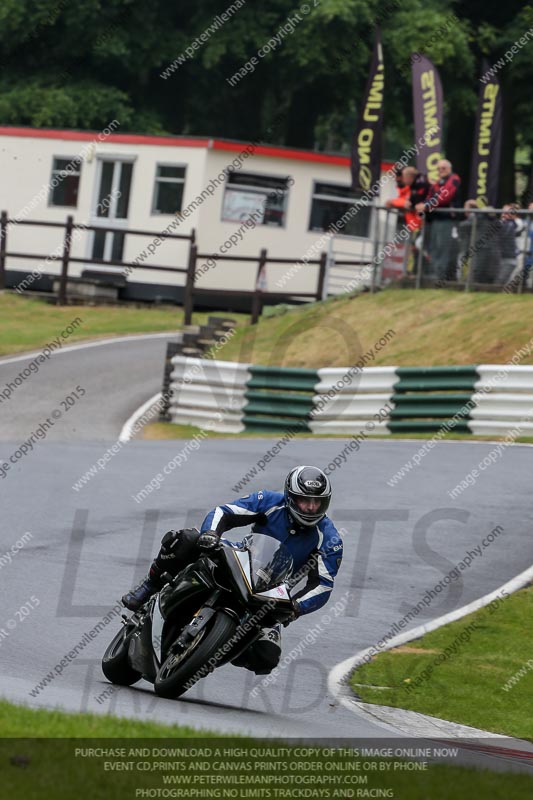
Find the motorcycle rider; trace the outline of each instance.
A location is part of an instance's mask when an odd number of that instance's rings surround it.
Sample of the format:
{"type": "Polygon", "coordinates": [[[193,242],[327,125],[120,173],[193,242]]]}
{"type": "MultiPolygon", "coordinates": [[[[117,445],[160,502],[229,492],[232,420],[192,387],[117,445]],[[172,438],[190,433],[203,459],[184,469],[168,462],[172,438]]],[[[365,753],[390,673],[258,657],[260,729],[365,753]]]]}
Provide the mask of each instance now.
{"type": "MultiPolygon", "coordinates": [[[[252,532],[270,535],[284,544],[292,555],[296,586],[302,578],[306,579],[305,585],[293,593],[293,615],[291,620],[320,608],[328,601],[342,558],[342,540],[333,523],[326,515],[331,499],[331,486],[328,477],[318,467],[302,465],[292,468],[286,478],[284,492],[259,491],[227,504],[218,506],[207,514],[200,529],[171,530],[164,535],[159,553],[152,563],[148,575],[139,585],[123,596],[123,605],[135,612],[155,593],[162,588],[161,575],[166,572],[174,576],[187,565],[194,562],[202,552],[209,552],[218,546],[221,535],[235,527],[253,524],[252,532]]],[[[279,624],[272,629],[263,629],[262,635],[240,656],[231,662],[260,674],[268,674],[278,665],[281,653],[279,624]]]]}

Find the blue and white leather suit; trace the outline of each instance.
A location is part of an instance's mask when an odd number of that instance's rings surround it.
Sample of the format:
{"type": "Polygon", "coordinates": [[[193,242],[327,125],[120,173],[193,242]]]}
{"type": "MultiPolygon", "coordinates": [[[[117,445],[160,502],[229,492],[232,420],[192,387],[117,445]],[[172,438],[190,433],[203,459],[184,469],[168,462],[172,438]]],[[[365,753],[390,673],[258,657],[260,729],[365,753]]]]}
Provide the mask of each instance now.
{"type": "Polygon", "coordinates": [[[222,535],[233,528],[253,524],[252,532],[271,536],[284,544],[292,555],[295,572],[304,571],[307,575],[307,584],[292,597],[297,600],[300,613],[305,614],[313,612],[324,606],[330,596],[343,554],[343,546],[341,537],[331,520],[326,516],[314,527],[296,526],[287,509],[283,493],[264,490],[256,492],[231,503],[216,507],[205,518],[201,526],[201,532],[213,530],[222,535]]]}

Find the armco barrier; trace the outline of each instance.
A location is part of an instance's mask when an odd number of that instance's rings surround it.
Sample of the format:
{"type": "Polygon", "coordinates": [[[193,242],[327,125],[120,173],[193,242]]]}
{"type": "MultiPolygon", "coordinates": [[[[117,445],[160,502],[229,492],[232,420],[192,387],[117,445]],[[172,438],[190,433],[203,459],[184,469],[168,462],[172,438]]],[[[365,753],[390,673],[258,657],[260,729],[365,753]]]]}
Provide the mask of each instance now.
{"type": "Polygon", "coordinates": [[[477,369],[480,379],[476,383],[473,399],[475,406],[472,411],[469,426],[472,433],[480,435],[508,435],[518,431],[518,435],[533,435],[533,366],[481,365],[477,369]]]}
{"type": "Polygon", "coordinates": [[[208,316],[207,325],[197,326],[186,326],[179,339],[167,342],[165,361],[163,374],[162,397],[160,409],[160,421],[166,421],[170,420],[170,387],[172,367],[172,358],[178,354],[195,357],[203,358],[213,345],[220,348],[235,331],[236,321],[231,318],[215,316],[208,316]]]}
{"type": "Polygon", "coordinates": [[[438,432],[445,423],[451,424],[453,419],[453,430],[460,432],[469,432],[468,424],[470,408],[469,403],[474,392],[474,388],[479,376],[474,366],[441,366],[436,367],[398,367],[396,372],[399,379],[394,385],[394,392],[391,399],[394,406],[388,426],[392,432],[438,432]]]}
{"type": "Polygon", "coordinates": [[[242,419],[242,409],[246,403],[245,389],[249,376],[249,365],[235,362],[227,362],[181,356],[175,356],[172,360],[173,371],[170,376],[171,401],[169,410],[171,421],[176,424],[191,425],[208,430],[231,433],[238,433],[244,430],[242,419]]]}
{"type": "Polygon", "coordinates": [[[248,401],[243,413],[243,422],[246,430],[254,431],[269,430],[284,431],[296,423],[302,431],[309,430],[308,420],[313,407],[314,387],[318,381],[317,370],[298,368],[285,368],[250,365],[250,375],[245,394],[248,401]]]}
{"type": "Polygon", "coordinates": [[[349,393],[353,394],[368,393],[380,393],[391,394],[394,386],[398,379],[395,367],[386,366],[361,369],[355,368],[322,368],[318,370],[319,382],[315,387],[315,393],[327,396],[331,391],[335,394],[349,393]]]}
{"type": "Polygon", "coordinates": [[[383,419],[383,409],[389,406],[394,384],[397,380],[395,367],[376,367],[363,369],[355,368],[324,368],[318,370],[319,382],[315,387],[314,406],[311,416],[310,429],[317,434],[351,434],[364,430],[368,434],[388,434],[386,423],[388,415],[386,411],[383,419]],[[365,424],[370,421],[375,423],[374,429],[369,431],[365,424]]]}
{"type": "Polygon", "coordinates": [[[270,367],[176,356],[172,359],[170,416],[173,422],[222,432],[303,430],[317,434],[354,434],[364,430],[366,435],[394,432],[436,432],[442,429],[482,434],[509,434],[519,429],[525,433],[533,432],[533,367],[488,365],[449,367],[391,367],[320,369],[270,367]],[[375,425],[369,430],[368,422],[375,425]]]}

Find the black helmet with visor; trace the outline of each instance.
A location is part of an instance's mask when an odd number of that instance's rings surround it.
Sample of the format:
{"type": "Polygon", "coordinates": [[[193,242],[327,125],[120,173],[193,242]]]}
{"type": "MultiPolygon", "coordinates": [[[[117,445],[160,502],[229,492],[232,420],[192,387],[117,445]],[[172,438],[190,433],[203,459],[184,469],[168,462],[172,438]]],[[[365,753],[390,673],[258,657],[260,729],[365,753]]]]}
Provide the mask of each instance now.
{"type": "Polygon", "coordinates": [[[297,524],[309,527],[316,525],[326,515],[331,499],[331,486],[328,478],[323,471],[316,467],[301,465],[292,469],[287,476],[284,489],[285,501],[289,512],[297,524]]]}

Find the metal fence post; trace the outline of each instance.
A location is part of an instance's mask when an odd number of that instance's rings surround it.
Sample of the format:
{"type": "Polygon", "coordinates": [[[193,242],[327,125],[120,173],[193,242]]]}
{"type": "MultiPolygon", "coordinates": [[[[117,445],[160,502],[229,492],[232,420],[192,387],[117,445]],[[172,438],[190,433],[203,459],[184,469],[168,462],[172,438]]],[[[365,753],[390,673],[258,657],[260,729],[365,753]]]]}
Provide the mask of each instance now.
{"type": "Polygon", "coordinates": [[[320,259],[318,281],[316,297],[317,301],[320,301],[324,299],[325,281],[327,262],[327,254],[324,250],[320,255],[320,259]]]}
{"type": "Polygon", "coordinates": [[[62,262],[62,267],[60,279],[60,283],[58,301],[58,305],[65,305],[67,301],[67,283],[71,244],[74,219],[72,215],[68,215],[67,218],[65,228],[65,236],[63,245],[62,262]]]}
{"type": "Polygon", "coordinates": [[[0,215],[0,290],[5,289],[5,268],[7,244],[8,211],[3,210],[0,215]]]}
{"type": "Polygon", "coordinates": [[[193,292],[194,288],[197,254],[197,245],[191,240],[189,255],[184,298],[184,325],[191,325],[193,307],[193,292]]]}
{"type": "Polygon", "coordinates": [[[262,308],[262,291],[259,287],[261,273],[265,266],[267,261],[267,250],[263,247],[260,251],[254,294],[252,299],[251,320],[251,325],[257,324],[262,308]]]}
{"type": "Polygon", "coordinates": [[[527,281],[529,269],[531,269],[531,261],[533,257],[533,217],[528,216],[526,217],[524,251],[523,256],[522,269],[520,275],[520,279],[517,286],[517,293],[522,294],[525,290],[527,286],[527,281]]]}
{"type": "Polygon", "coordinates": [[[470,286],[472,281],[472,267],[476,249],[475,246],[475,241],[477,226],[477,214],[474,213],[471,233],[469,243],[469,247],[468,251],[470,254],[468,265],[468,269],[466,278],[465,283],[465,292],[470,290],[470,286]]]}
{"type": "Polygon", "coordinates": [[[429,228],[425,219],[425,217],[422,217],[422,222],[420,232],[420,237],[421,241],[420,246],[417,257],[416,289],[421,289],[423,261],[424,249],[426,236],[426,232],[429,228]]]}
{"type": "Polygon", "coordinates": [[[375,292],[376,275],[378,265],[377,260],[379,252],[380,238],[381,228],[379,214],[380,213],[378,208],[374,206],[375,222],[375,235],[373,251],[374,253],[372,260],[371,290],[371,294],[375,292]]]}

